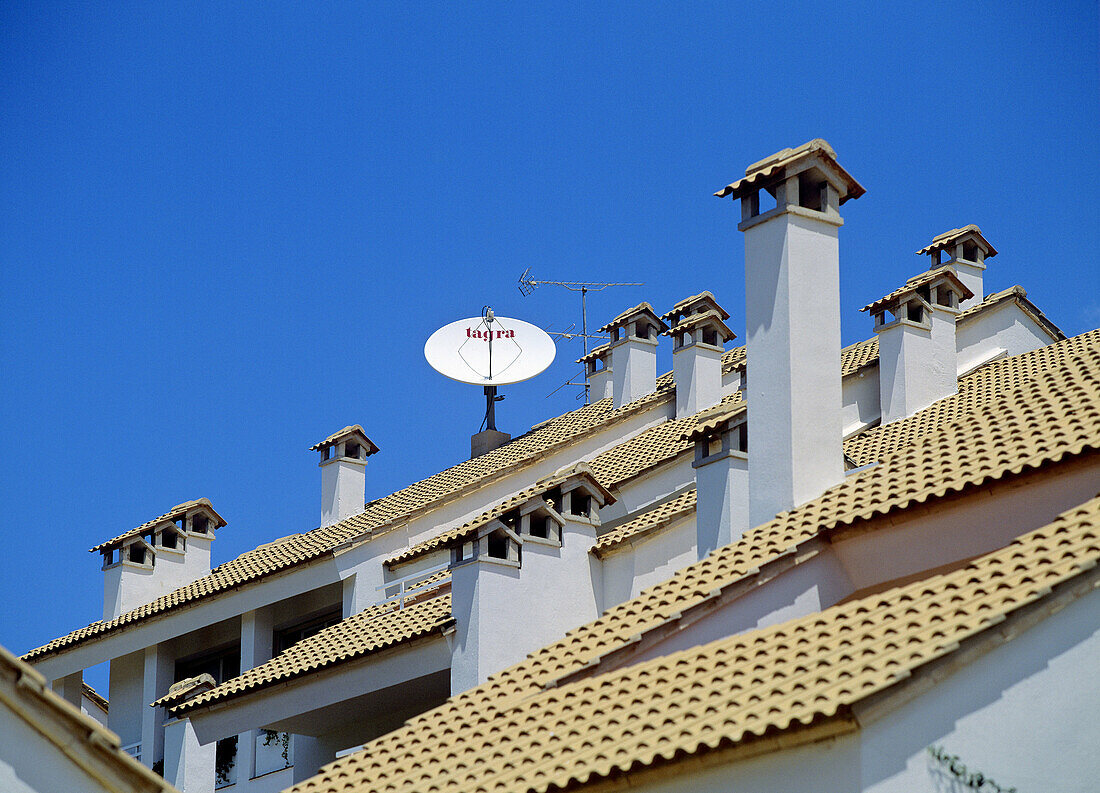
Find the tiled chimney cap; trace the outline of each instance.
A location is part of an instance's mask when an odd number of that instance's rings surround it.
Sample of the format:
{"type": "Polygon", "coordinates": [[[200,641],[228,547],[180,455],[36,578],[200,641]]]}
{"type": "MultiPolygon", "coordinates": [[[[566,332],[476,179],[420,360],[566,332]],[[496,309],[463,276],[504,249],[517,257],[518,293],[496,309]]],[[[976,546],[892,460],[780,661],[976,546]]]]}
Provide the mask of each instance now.
{"type": "Polygon", "coordinates": [[[176,505],[169,511],[120,535],[90,549],[90,552],[98,552],[111,548],[117,547],[127,540],[140,535],[162,524],[171,523],[193,510],[199,510],[205,513],[215,521],[215,528],[225,527],[226,521],[213,508],[208,498],[200,498],[176,505]]]}
{"type": "Polygon", "coordinates": [[[746,418],[746,405],[742,402],[734,407],[719,411],[707,418],[698,422],[694,428],[681,434],[680,439],[693,442],[712,436],[730,427],[740,423],[746,418]]]}
{"type": "Polygon", "coordinates": [[[713,309],[719,313],[722,320],[728,319],[730,315],[719,305],[711,292],[705,291],[698,294],[693,295],[680,301],[673,306],[671,310],[660,317],[671,325],[675,326],[678,317],[713,309]]]}
{"type": "Polygon", "coordinates": [[[336,444],[350,437],[358,438],[360,442],[367,450],[367,457],[379,451],[379,447],[370,440],[365,434],[362,427],[358,424],[348,426],[329,436],[322,441],[310,447],[310,451],[318,451],[336,444]]]}
{"type": "Polygon", "coordinates": [[[881,298],[863,307],[860,311],[869,312],[873,314],[890,308],[912,295],[917,293],[921,288],[941,280],[948,282],[959,295],[960,301],[968,299],[973,296],[973,292],[949,269],[939,268],[921,274],[908,279],[905,285],[881,298]]]}
{"type": "Polygon", "coordinates": [[[610,343],[606,343],[591,350],[585,355],[575,361],[578,363],[585,363],[602,358],[607,355],[611,347],[610,343]]]}
{"type": "Polygon", "coordinates": [[[985,239],[977,225],[970,224],[961,228],[953,229],[936,236],[931,244],[917,251],[917,255],[923,255],[930,254],[936,251],[949,249],[960,243],[970,239],[977,243],[984,251],[984,257],[989,258],[997,255],[996,249],[985,239]]]}
{"type": "Polygon", "coordinates": [[[771,185],[812,167],[816,164],[833,175],[837,184],[840,203],[862,196],[867,191],[836,161],[836,153],[825,140],[817,138],[793,149],[787,148],[749,166],[744,178],[728,185],[713,195],[722,198],[730,196],[738,198],[767,185],[771,185]]]}
{"type": "Polygon", "coordinates": [[[736,338],[736,334],[726,325],[721,314],[713,309],[700,313],[690,314],[682,319],[671,328],[663,332],[664,335],[673,336],[682,331],[704,325],[712,327],[723,337],[723,343],[736,338]]]}
{"type": "Polygon", "coordinates": [[[651,304],[647,302],[643,302],[623,312],[597,331],[601,333],[607,333],[617,327],[623,326],[641,317],[646,317],[650,319],[660,332],[666,330],[668,326],[655,312],[651,304]]]}

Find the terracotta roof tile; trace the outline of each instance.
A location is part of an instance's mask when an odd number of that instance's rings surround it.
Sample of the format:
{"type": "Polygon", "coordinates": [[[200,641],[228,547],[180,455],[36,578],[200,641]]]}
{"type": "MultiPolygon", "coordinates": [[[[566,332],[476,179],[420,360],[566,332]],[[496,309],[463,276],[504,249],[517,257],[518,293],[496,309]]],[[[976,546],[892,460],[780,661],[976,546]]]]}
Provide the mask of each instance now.
{"type": "Polygon", "coordinates": [[[117,546],[124,540],[138,536],[144,532],[163,524],[172,522],[185,515],[188,511],[198,507],[205,507],[214,517],[218,528],[226,526],[226,521],[213,508],[209,499],[201,498],[175,505],[171,510],[90,549],[89,552],[98,552],[108,548],[117,546]]]}
{"type": "Polygon", "coordinates": [[[861,308],[861,312],[875,313],[884,308],[888,308],[900,298],[917,293],[920,288],[929,284],[940,278],[944,278],[954,286],[960,295],[960,301],[973,297],[973,292],[949,269],[942,267],[926,271],[908,279],[903,286],[861,308]]]}
{"type": "Polygon", "coordinates": [[[436,597],[427,597],[403,608],[393,601],[374,606],[298,642],[276,657],[220,685],[212,690],[177,704],[172,711],[178,715],[217,701],[221,701],[342,663],[440,631],[451,621],[451,597],[449,591],[436,597]]]}
{"type": "Polygon", "coordinates": [[[612,551],[625,545],[642,536],[648,536],[693,514],[696,508],[697,492],[694,485],[681,494],[650,509],[599,536],[591,551],[601,558],[612,551]]]}
{"type": "Polygon", "coordinates": [[[701,305],[711,305],[717,309],[721,316],[722,320],[729,319],[730,315],[716,300],[713,294],[709,291],[703,291],[703,292],[693,295],[679,301],[667,312],[660,317],[671,325],[671,319],[678,314],[683,312],[694,304],[698,303],[701,305]]]}
{"type": "Polygon", "coordinates": [[[667,327],[663,320],[656,313],[652,306],[649,302],[643,301],[643,302],[622,312],[606,324],[598,329],[598,333],[608,333],[615,327],[625,322],[632,317],[636,315],[649,315],[655,322],[659,330],[663,330],[667,327]]]}
{"type": "Polygon", "coordinates": [[[846,184],[845,193],[839,198],[842,205],[846,200],[858,198],[865,193],[865,189],[844,169],[836,162],[836,153],[824,139],[814,139],[793,149],[787,148],[747,167],[745,178],[730,184],[713,194],[721,198],[731,196],[735,199],[748,192],[759,188],[780,178],[788,167],[797,166],[800,162],[815,156],[819,156],[839,172],[839,176],[846,184]]]}
{"type": "Polygon", "coordinates": [[[366,435],[361,425],[356,424],[347,426],[310,447],[310,451],[316,451],[336,443],[346,437],[358,435],[362,437],[366,442],[368,447],[367,454],[371,455],[379,451],[379,447],[370,440],[366,435]]]}
{"type": "MultiPolygon", "coordinates": [[[[449,739],[486,732],[471,725],[485,725],[549,685],[636,641],[639,635],[677,618],[681,613],[718,595],[722,588],[742,580],[822,532],[878,514],[884,514],[1057,461],[1065,457],[1100,448],[1100,350],[1094,343],[1075,355],[1065,346],[1051,371],[1017,386],[950,425],[951,432],[937,432],[883,458],[879,465],[852,476],[814,500],[747,532],[738,542],[721,549],[567,635],[481,685],[410,721],[407,726],[371,743],[368,752],[354,755],[329,768],[338,768],[349,789],[367,791],[373,783],[391,790],[409,789],[428,779],[446,780],[459,747],[434,750],[443,735],[449,739]]],[[[328,790],[324,775],[298,790],[328,790]]],[[[574,691],[593,683],[582,679],[574,691]]]]}
{"type": "Polygon", "coordinates": [[[985,239],[977,225],[971,224],[961,228],[953,229],[938,235],[933,239],[932,243],[916,252],[917,256],[931,253],[936,250],[944,249],[962,237],[972,234],[979,238],[988,250],[984,258],[990,258],[998,254],[996,249],[985,239]]]}
{"type": "MultiPolygon", "coordinates": [[[[726,637],[708,644],[546,690],[528,690],[528,696],[476,716],[476,730],[437,723],[440,711],[414,722],[415,740],[407,728],[370,743],[366,748],[325,767],[318,776],[292,789],[298,793],[392,791],[404,790],[534,792],[568,788],[782,732],[792,732],[845,715],[847,708],[912,679],[922,668],[951,654],[1033,603],[1050,598],[1073,599],[1100,585],[1100,498],[1060,515],[1054,522],[958,570],[853,601],[771,627],[726,637]]],[[[1009,634],[994,639],[1009,642],[1009,634]]]]}
{"type": "MultiPolygon", "coordinates": [[[[115,619],[93,623],[25,653],[24,660],[34,660],[228,590],[319,557],[348,542],[390,528],[415,515],[447,503],[541,458],[546,454],[626,418],[672,400],[674,389],[671,372],[658,377],[656,392],[615,410],[610,397],[570,412],[542,424],[493,451],[459,464],[367,504],[363,512],[334,525],[291,536],[259,547],[215,568],[210,574],[115,619]]],[[[691,448],[680,436],[697,422],[710,419],[713,413],[662,423],[591,461],[598,480],[608,488],[691,448]]],[[[842,349],[842,373],[848,375],[877,360],[877,337],[842,349]]],[[[986,298],[985,302],[960,313],[959,321],[1010,298],[1032,307],[1021,287],[1014,287],[986,298]]],[[[723,354],[723,370],[728,371],[744,365],[744,345],[723,354]]],[[[722,401],[726,408],[741,398],[739,394],[722,401]]],[[[862,448],[864,459],[878,452],[862,448]]]]}

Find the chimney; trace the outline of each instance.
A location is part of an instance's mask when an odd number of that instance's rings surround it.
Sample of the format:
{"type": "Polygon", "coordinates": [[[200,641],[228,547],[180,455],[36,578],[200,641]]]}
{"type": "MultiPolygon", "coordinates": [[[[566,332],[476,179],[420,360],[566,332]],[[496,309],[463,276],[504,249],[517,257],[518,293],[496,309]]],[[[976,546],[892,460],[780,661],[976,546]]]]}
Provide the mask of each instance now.
{"type": "Polygon", "coordinates": [[[949,267],[940,267],[911,279],[901,288],[862,308],[875,318],[875,332],[878,337],[881,423],[885,424],[908,416],[957,391],[957,355],[955,325],[960,305],[973,294],[949,267]]]}
{"type": "Polygon", "coordinates": [[[715,549],[734,542],[749,528],[749,480],[748,429],[745,406],[739,405],[735,409],[721,414],[701,423],[692,431],[681,438],[695,443],[694,463],[697,491],[696,525],[698,558],[702,559],[715,549]]]}
{"type": "Polygon", "coordinates": [[[838,206],[865,193],[864,188],[837,163],[835,153],[825,141],[816,139],[795,149],[784,150],[747,168],[745,177],[714,194],[740,199],[742,221],[737,228],[744,232],[749,431],[752,438],[749,471],[750,525],[758,525],[783,511],[810,500],[844,477],[841,410],[838,229],[843,223],[838,206]],[[775,197],[776,207],[761,212],[760,190],[775,197]]]}
{"type": "Polygon", "coordinates": [[[649,302],[644,302],[619,315],[599,330],[610,334],[611,369],[613,408],[617,409],[628,403],[655,392],[656,388],[656,352],[660,333],[667,329],[667,325],[658,317],[649,302]]]}
{"type": "Polygon", "coordinates": [[[674,379],[676,391],[676,418],[694,414],[718,404],[722,397],[722,365],[723,345],[737,336],[723,322],[730,316],[715,300],[711,293],[703,292],[679,303],[662,317],[672,328],[664,333],[674,339],[673,359],[674,379]]]}
{"type": "Polygon", "coordinates": [[[455,630],[451,640],[451,692],[457,694],[482,683],[491,675],[521,660],[525,655],[565,634],[581,620],[587,621],[598,617],[601,583],[589,553],[599,534],[601,507],[616,500],[596,479],[585,462],[547,478],[466,525],[467,534],[457,539],[451,550],[451,591],[455,630]]]}
{"type": "Polygon", "coordinates": [[[367,437],[360,425],[351,425],[312,446],[311,450],[320,452],[320,466],[322,470],[321,527],[329,526],[363,511],[365,502],[365,469],[368,457],[380,449],[367,437]]]}
{"type": "Polygon", "coordinates": [[[585,366],[585,375],[588,386],[590,403],[612,397],[613,391],[611,360],[611,348],[608,343],[595,348],[577,361],[585,366]]]}
{"type": "Polygon", "coordinates": [[[213,508],[209,499],[201,498],[177,505],[164,514],[89,550],[102,554],[103,560],[104,580],[103,620],[108,621],[210,573],[211,546],[215,531],[227,523],[213,508]]]}
{"type": "Polygon", "coordinates": [[[965,310],[984,301],[983,275],[985,260],[998,254],[993,247],[984,237],[977,225],[972,224],[958,229],[953,229],[935,237],[930,245],[918,251],[918,255],[930,254],[931,260],[930,270],[946,267],[953,271],[973,295],[960,304],[959,308],[965,310]],[[945,253],[949,259],[942,260],[945,253]]]}

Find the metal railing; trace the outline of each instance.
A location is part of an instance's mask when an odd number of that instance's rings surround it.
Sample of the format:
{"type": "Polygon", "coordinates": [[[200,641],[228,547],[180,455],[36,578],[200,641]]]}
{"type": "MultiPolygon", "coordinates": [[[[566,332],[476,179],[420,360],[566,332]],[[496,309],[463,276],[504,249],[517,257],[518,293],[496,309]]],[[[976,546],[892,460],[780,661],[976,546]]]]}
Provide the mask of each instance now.
{"type": "Polygon", "coordinates": [[[140,762],[141,761],[142,745],[140,741],[124,746],[120,747],[121,751],[127,754],[140,762]]]}

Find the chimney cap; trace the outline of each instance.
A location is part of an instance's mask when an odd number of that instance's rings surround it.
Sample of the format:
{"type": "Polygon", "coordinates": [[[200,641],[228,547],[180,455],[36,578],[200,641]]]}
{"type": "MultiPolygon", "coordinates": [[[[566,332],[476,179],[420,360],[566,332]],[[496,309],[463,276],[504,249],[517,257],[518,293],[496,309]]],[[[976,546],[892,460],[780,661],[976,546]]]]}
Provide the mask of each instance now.
{"type": "Polygon", "coordinates": [[[586,363],[590,361],[600,359],[607,355],[611,348],[611,343],[606,343],[591,350],[586,354],[575,361],[578,363],[586,363]]]}
{"type": "Polygon", "coordinates": [[[938,250],[943,250],[971,239],[982,248],[984,253],[984,258],[990,258],[998,254],[996,249],[985,239],[977,225],[970,224],[963,227],[949,230],[934,237],[932,243],[916,252],[917,255],[931,254],[938,250]]]}
{"type": "Polygon", "coordinates": [[[203,511],[215,521],[215,528],[225,527],[226,521],[213,508],[209,498],[200,498],[176,505],[169,511],[159,516],[90,549],[89,552],[95,553],[120,546],[127,540],[140,535],[165,523],[171,523],[190,512],[196,510],[203,511]]]}
{"type": "Polygon", "coordinates": [[[667,325],[655,312],[651,304],[647,302],[643,302],[621,313],[597,331],[601,333],[607,333],[617,327],[623,326],[640,317],[646,317],[652,320],[659,332],[667,329],[667,325]]]}
{"type": "Polygon", "coordinates": [[[744,178],[730,184],[713,194],[721,198],[729,196],[737,198],[809,169],[816,164],[832,175],[838,189],[840,203],[861,197],[867,191],[836,161],[836,153],[824,139],[816,138],[793,149],[787,148],[749,166],[744,178]]]}
{"type": "Polygon", "coordinates": [[[903,299],[915,294],[922,288],[940,280],[948,282],[958,294],[961,300],[966,300],[973,296],[973,292],[964,284],[952,270],[945,268],[936,268],[908,279],[902,287],[865,306],[859,310],[874,314],[898,304],[903,299]]]}
{"type": "Polygon", "coordinates": [[[709,308],[719,312],[723,321],[730,317],[729,313],[719,305],[710,291],[704,291],[698,294],[693,295],[676,303],[671,310],[662,315],[661,319],[665,320],[675,327],[677,315],[687,315],[693,312],[702,312],[709,308]]]}
{"type": "Polygon", "coordinates": [[[741,423],[747,417],[746,404],[742,402],[732,407],[714,413],[709,417],[699,421],[693,429],[681,433],[680,439],[692,442],[703,439],[716,433],[741,423]]]}
{"type": "Polygon", "coordinates": [[[347,426],[318,443],[310,447],[310,451],[318,451],[328,447],[333,446],[349,437],[356,437],[367,450],[367,457],[379,451],[379,447],[368,438],[360,425],[356,424],[347,426]]]}
{"type": "Polygon", "coordinates": [[[704,312],[691,314],[683,318],[671,328],[663,332],[664,335],[673,336],[682,331],[699,326],[712,326],[720,335],[724,336],[723,343],[736,338],[736,334],[726,325],[721,314],[712,308],[704,312]]]}

